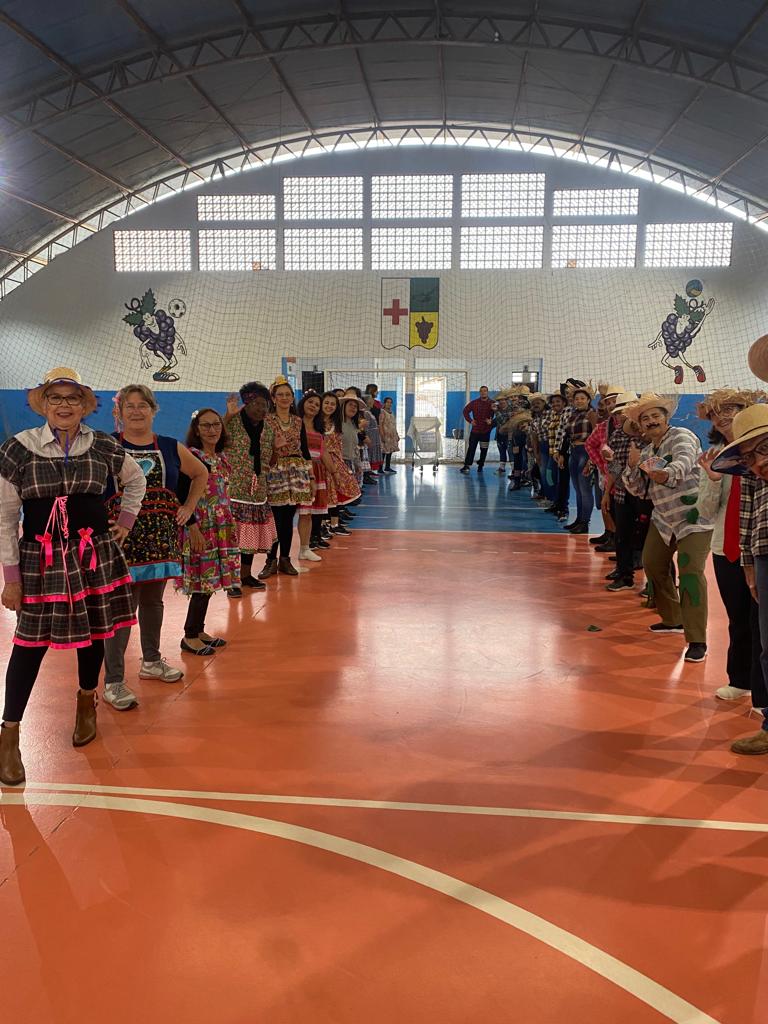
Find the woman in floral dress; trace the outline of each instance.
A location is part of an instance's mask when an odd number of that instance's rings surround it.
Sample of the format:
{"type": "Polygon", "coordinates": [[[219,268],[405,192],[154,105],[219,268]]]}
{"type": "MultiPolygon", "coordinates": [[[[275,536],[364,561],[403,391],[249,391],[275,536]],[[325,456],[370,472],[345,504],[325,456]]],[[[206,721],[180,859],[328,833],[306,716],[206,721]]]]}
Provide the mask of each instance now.
{"type": "Polygon", "coordinates": [[[322,397],[321,409],[325,431],[325,440],[326,450],[330,458],[332,469],[328,475],[328,497],[331,526],[332,532],[343,535],[349,532],[340,520],[351,520],[353,516],[347,507],[360,499],[361,491],[354,475],[344,458],[344,443],[342,429],[342,411],[338,396],[331,392],[326,392],[322,397]]]}
{"type": "MultiPolygon", "coordinates": [[[[240,388],[239,396],[243,406],[239,406],[237,395],[230,395],[227,402],[227,413],[224,420],[230,443],[226,454],[231,467],[229,493],[238,536],[238,543],[241,555],[241,586],[264,591],[266,585],[252,575],[254,553],[270,551],[276,538],[275,522],[267,499],[265,467],[262,463],[260,445],[265,416],[270,406],[269,389],[259,382],[249,382],[240,388]]],[[[228,596],[238,599],[243,593],[239,586],[228,589],[228,596]]]]}
{"type": "Polygon", "coordinates": [[[299,559],[309,561],[321,561],[321,557],[310,547],[311,537],[319,538],[321,534],[321,525],[323,518],[329,515],[329,494],[328,481],[332,468],[332,462],[326,450],[324,427],[321,415],[321,398],[315,391],[309,390],[303,396],[298,407],[298,413],[302,420],[312,461],[315,487],[313,502],[299,506],[299,530],[300,544],[299,559]]]}
{"type": "Polygon", "coordinates": [[[196,522],[184,528],[182,543],[182,561],[183,577],[175,586],[190,598],[180,649],[196,655],[208,656],[227,643],[223,639],[214,637],[205,631],[205,619],[211,596],[216,592],[238,586],[240,582],[240,557],[234,518],[229,497],[228,486],[231,469],[224,452],[229,440],[221,417],[214,409],[204,408],[193,415],[186,441],[187,448],[205,465],[208,472],[207,490],[199,500],[195,510],[196,522]]]}
{"type": "Polygon", "coordinates": [[[391,397],[386,397],[383,403],[379,418],[379,428],[381,439],[382,451],[384,455],[384,467],[382,472],[386,474],[395,474],[396,470],[392,469],[391,463],[392,455],[399,451],[400,437],[397,431],[396,420],[393,411],[393,401],[391,397]]]}
{"type": "Polygon", "coordinates": [[[284,376],[279,376],[269,390],[275,412],[266,415],[260,441],[261,461],[266,473],[267,496],[275,522],[277,537],[260,576],[263,580],[278,572],[292,576],[299,575],[290,558],[294,518],[299,505],[311,504],[314,498],[315,487],[311,456],[308,448],[305,428],[294,407],[294,391],[284,376]]]}

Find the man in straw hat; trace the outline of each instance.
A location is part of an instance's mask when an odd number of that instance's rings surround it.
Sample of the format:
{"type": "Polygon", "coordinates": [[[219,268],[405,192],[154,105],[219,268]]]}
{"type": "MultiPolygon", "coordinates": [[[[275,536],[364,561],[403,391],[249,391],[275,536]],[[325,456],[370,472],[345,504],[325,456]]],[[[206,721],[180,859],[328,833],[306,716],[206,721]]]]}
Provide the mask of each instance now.
{"type": "Polygon", "coordinates": [[[685,661],[702,663],[706,657],[707,587],[704,570],[710,548],[713,525],[698,509],[700,441],[693,432],[685,428],[670,426],[670,419],[676,408],[676,399],[649,393],[627,407],[627,415],[637,424],[649,442],[642,450],[635,446],[630,450],[623,478],[628,491],[637,497],[650,500],[654,506],[650,526],[643,551],[643,563],[662,621],[649,627],[654,634],[684,633],[688,644],[685,661]],[[679,573],[679,595],[670,574],[671,564],[676,551],[679,573]]]}
{"type": "MultiPolygon", "coordinates": [[[[734,417],[732,427],[733,439],[711,463],[712,472],[740,475],[739,539],[741,551],[741,561],[748,586],[757,603],[761,652],[760,659],[764,680],[768,682],[768,405],[758,404],[743,410],[734,417]]],[[[768,708],[763,708],[763,725],[760,731],[733,743],[731,748],[735,753],[750,754],[768,754],[768,708]]]]}

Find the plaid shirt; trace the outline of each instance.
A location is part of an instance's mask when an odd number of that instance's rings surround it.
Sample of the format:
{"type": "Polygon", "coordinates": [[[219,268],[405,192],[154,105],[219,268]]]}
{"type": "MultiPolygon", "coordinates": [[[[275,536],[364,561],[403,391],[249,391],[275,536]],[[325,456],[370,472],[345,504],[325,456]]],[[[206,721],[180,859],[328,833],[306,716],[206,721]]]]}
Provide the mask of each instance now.
{"type": "Polygon", "coordinates": [[[627,434],[621,427],[615,427],[608,436],[607,445],[613,452],[613,458],[607,465],[607,470],[615,481],[611,491],[611,495],[616,504],[623,504],[626,499],[626,489],[622,477],[623,472],[627,465],[629,452],[632,445],[633,438],[627,434]]]}
{"type": "Polygon", "coordinates": [[[753,566],[755,557],[768,555],[768,483],[750,473],[741,477],[741,497],[739,514],[740,530],[741,560],[742,565],[753,566]]]}
{"type": "Polygon", "coordinates": [[[571,443],[586,442],[593,429],[589,411],[574,411],[570,419],[567,427],[567,431],[571,443]]]}
{"type": "Polygon", "coordinates": [[[531,434],[535,436],[539,442],[546,442],[548,438],[548,412],[533,413],[530,429],[531,434]]]}
{"type": "Polygon", "coordinates": [[[554,451],[560,454],[567,445],[567,433],[570,422],[576,413],[572,406],[567,406],[561,415],[556,429],[554,451]]]}
{"type": "Polygon", "coordinates": [[[652,523],[657,529],[664,542],[669,545],[673,537],[679,540],[693,533],[710,531],[714,528],[712,521],[701,515],[696,506],[699,490],[699,474],[698,459],[701,453],[701,445],[695,434],[686,428],[670,427],[657,448],[650,444],[642,449],[641,463],[655,456],[665,460],[668,478],[665,483],[657,483],[638,467],[627,466],[623,474],[623,481],[629,493],[641,498],[646,498],[653,503],[652,523]]]}

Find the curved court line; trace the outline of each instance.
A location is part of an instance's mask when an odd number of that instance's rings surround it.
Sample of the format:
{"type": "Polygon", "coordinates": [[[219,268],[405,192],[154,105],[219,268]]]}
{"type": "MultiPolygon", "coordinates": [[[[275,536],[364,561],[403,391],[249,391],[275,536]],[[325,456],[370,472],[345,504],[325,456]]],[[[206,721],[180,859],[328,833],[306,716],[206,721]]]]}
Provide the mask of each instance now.
{"type": "Polygon", "coordinates": [[[764,823],[614,814],[520,808],[370,800],[311,796],[182,790],[43,782],[26,784],[25,790],[107,794],[235,802],[420,812],[598,823],[659,826],[707,830],[764,833],[768,832],[768,824],[764,823]]]}
{"type": "Polygon", "coordinates": [[[540,941],[603,977],[677,1024],[720,1024],[715,1019],[633,968],[583,939],[504,899],[452,876],[379,849],[316,830],[243,814],[195,805],[166,803],[154,800],[85,794],[0,791],[0,805],[42,805],[122,811],[203,822],[268,835],[339,855],[382,870],[447,896],[494,918],[540,941]]]}

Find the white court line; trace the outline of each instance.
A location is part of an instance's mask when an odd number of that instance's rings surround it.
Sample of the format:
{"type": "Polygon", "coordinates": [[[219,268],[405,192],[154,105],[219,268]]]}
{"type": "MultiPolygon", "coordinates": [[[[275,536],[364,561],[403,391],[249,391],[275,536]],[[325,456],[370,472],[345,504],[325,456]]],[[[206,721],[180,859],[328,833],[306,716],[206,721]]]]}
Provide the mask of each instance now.
{"type": "Polygon", "coordinates": [[[42,793],[29,792],[29,786],[25,792],[0,792],[0,804],[35,804],[130,812],[203,822],[268,835],[339,855],[366,864],[425,887],[482,912],[542,942],[616,985],[676,1024],[720,1024],[715,1019],[633,968],[583,939],[512,903],[457,878],[379,849],[316,830],[208,807],[88,794],[42,793]]]}
{"type": "MultiPolygon", "coordinates": [[[[54,790],[62,792],[107,794],[233,802],[273,804],[419,812],[598,823],[640,826],[646,825],[707,830],[758,833],[768,833],[768,823],[612,814],[523,808],[386,801],[313,796],[182,790],[50,782],[29,782],[23,791],[41,791],[54,790]]],[[[0,786],[0,797],[12,790],[3,790],[0,786]]]]}

